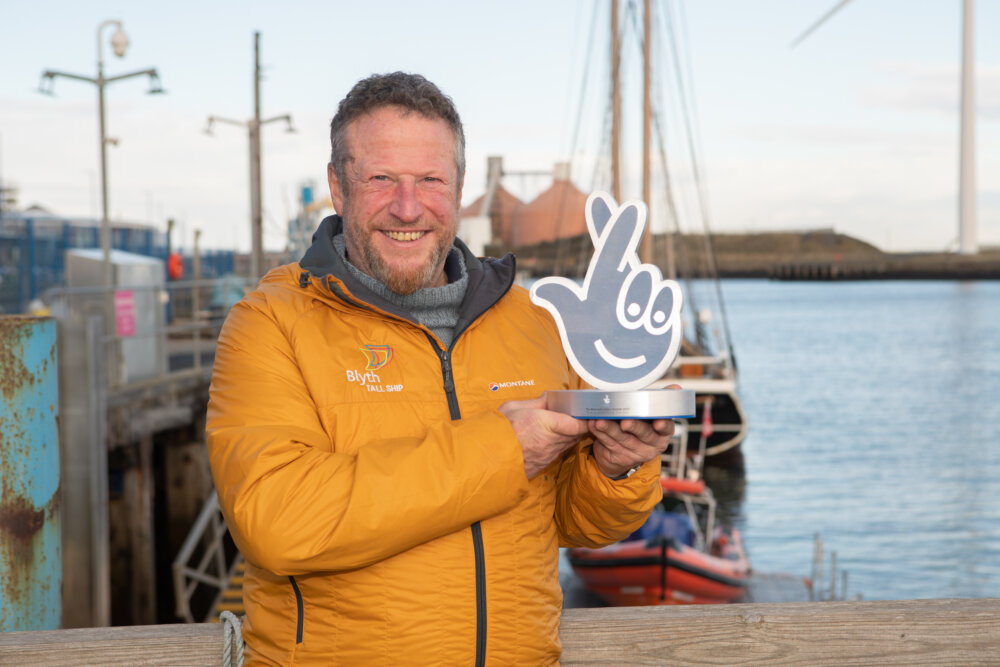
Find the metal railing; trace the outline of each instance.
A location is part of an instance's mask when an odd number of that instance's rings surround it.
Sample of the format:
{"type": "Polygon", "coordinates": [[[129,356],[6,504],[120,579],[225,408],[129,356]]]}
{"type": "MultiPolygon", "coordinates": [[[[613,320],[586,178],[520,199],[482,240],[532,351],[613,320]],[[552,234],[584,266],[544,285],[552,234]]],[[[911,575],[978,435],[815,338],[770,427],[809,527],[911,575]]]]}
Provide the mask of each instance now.
{"type": "Polygon", "coordinates": [[[216,589],[209,610],[203,621],[210,620],[240,560],[238,554],[231,564],[227,563],[224,538],[228,531],[218,503],[217,494],[213,491],[203,507],[172,565],[174,592],[176,604],[175,613],[187,623],[196,623],[191,607],[192,600],[202,585],[216,589]]]}
{"type": "Polygon", "coordinates": [[[245,289],[245,282],[237,277],[206,280],[174,281],[157,284],[120,285],[111,287],[62,287],[49,290],[44,297],[50,313],[59,319],[67,336],[75,336],[80,323],[90,314],[101,314],[105,322],[103,341],[107,362],[106,380],[110,399],[120,393],[162,384],[187,377],[208,379],[211,365],[206,365],[204,357],[213,354],[215,340],[229,309],[245,289]]]}
{"type": "MultiPolygon", "coordinates": [[[[149,284],[131,284],[122,274],[114,287],[72,287],[52,289],[44,294],[45,305],[58,322],[62,467],[64,546],[70,545],[79,562],[64,577],[64,617],[79,626],[110,624],[111,573],[109,501],[109,453],[144,442],[150,453],[154,436],[170,430],[190,428],[201,420],[208,394],[215,340],[230,305],[210,297],[226,279],[168,282],[159,275],[160,267],[148,268],[149,284]]],[[[148,455],[146,485],[153,484],[148,455]]],[[[142,492],[154,494],[151,485],[142,492]]]]}

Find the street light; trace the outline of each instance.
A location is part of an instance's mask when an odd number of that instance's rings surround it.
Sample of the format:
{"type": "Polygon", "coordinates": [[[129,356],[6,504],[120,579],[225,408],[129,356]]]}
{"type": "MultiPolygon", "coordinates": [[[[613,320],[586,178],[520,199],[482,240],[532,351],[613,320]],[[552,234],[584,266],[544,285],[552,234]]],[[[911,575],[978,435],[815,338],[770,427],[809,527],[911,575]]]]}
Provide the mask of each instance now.
{"type": "Polygon", "coordinates": [[[111,286],[111,266],[110,259],[111,237],[108,211],[107,160],[106,149],[108,143],[117,143],[116,139],[109,139],[106,135],[106,122],[104,88],[108,84],[138,76],[148,76],[150,85],[149,94],[159,94],[164,92],[160,83],[159,76],[155,68],[142,70],[105,78],[103,71],[103,53],[101,35],[105,28],[113,26],[117,28],[109,40],[116,57],[124,57],[129,45],[129,40],[119,20],[107,20],[100,24],[97,30],[97,77],[91,77],[52,70],[43,71],[38,92],[51,95],[53,90],[55,77],[64,77],[97,85],[99,118],[102,204],[101,239],[104,262],[104,286],[111,286]]]}
{"type": "Polygon", "coordinates": [[[261,166],[260,129],[262,125],[278,121],[286,121],[286,132],[294,133],[291,116],[287,114],[262,120],[260,116],[260,32],[254,32],[254,116],[245,122],[216,116],[209,116],[204,132],[209,135],[213,135],[212,128],[214,123],[231,124],[248,128],[250,159],[251,236],[250,276],[253,281],[260,279],[263,266],[262,225],[261,166]]]}

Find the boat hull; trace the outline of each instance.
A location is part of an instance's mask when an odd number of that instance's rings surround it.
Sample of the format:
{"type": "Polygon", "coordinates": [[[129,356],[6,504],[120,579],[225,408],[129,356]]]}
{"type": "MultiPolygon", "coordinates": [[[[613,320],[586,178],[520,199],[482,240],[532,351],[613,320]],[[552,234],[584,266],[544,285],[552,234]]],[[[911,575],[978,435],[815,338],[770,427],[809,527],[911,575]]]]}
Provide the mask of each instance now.
{"type": "Polygon", "coordinates": [[[600,549],[574,548],[569,550],[568,557],[575,573],[586,589],[598,595],[608,603],[617,606],[681,604],[717,604],[737,601],[745,595],[749,582],[750,570],[738,531],[720,530],[716,534],[711,552],[705,553],[671,538],[623,541],[600,549]]]}

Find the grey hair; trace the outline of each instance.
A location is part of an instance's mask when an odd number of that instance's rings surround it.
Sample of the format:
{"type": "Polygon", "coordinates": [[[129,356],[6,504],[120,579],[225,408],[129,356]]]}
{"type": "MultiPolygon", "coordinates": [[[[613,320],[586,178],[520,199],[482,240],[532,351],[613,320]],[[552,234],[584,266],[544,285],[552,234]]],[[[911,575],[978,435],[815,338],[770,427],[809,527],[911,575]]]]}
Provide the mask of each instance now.
{"type": "Polygon", "coordinates": [[[331,165],[345,193],[348,189],[346,170],[347,164],[352,158],[347,147],[346,130],[351,122],[364,115],[384,107],[398,107],[406,113],[415,112],[429,119],[443,120],[451,129],[455,138],[454,152],[459,184],[461,184],[465,173],[465,138],[462,123],[452,100],[435,85],[420,74],[398,72],[372,75],[356,83],[340,103],[337,111],[331,122],[330,136],[331,142],[331,165]]]}

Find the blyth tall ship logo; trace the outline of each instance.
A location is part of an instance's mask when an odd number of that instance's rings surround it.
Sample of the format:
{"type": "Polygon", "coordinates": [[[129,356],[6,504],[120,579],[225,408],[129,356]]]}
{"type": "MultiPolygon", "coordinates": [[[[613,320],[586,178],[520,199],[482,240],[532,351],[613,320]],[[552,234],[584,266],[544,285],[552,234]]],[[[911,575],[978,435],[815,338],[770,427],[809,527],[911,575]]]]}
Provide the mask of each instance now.
{"type": "Polygon", "coordinates": [[[367,361],[366,371],[379,370],[388,364],[391,360],[393,356],[393,349],[388,345],[364,345],[360,350],[365,354],[367,361]]]}

